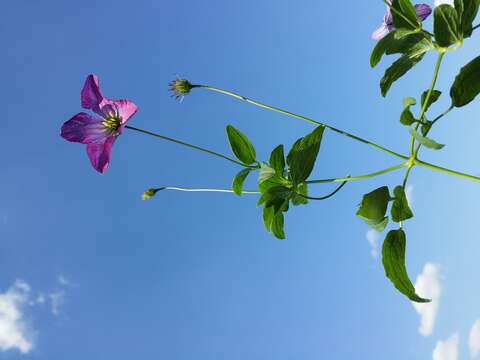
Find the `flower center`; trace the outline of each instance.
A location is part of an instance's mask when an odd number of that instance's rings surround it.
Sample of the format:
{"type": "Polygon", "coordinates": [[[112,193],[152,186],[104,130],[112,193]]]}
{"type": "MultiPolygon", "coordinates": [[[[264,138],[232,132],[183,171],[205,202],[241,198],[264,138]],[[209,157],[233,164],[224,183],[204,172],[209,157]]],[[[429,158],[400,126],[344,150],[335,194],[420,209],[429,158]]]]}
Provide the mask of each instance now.
{"type": "Polygon", "coordinates": [[[118,130],[120,128],[121,122],[121,118],[115,115],[110,115],[104,119],[103,124],[103,125],[109,134],[115,134],[118,130]]]}

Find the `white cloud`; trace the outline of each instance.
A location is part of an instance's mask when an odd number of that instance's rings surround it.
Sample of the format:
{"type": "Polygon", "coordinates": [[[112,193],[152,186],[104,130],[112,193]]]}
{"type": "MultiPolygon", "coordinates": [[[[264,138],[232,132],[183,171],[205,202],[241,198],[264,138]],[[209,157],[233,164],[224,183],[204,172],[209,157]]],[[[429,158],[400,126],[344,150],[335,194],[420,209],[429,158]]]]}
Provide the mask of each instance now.
{"type": "Polygon", "coordinates": [[[454,6],[454,0],[435,0],[435,7],[438,6],[442,5],[443,4],[447,4],[452,6],[453,8],[454,6]]]}
{"type": "Polygon", "coordinates": [[[469,337],[469,343],[470,353],[472,358],[476,358],[480,353],[480,320],[477,320],[473,325],[470,332],[469,337]]]}
{"type": "Polygon", "coordinates": [[[372,229],[367,231],[366,236],[367,240],[370,245],[371,249],[371,255],[374,259],[378,257],[378,244],[380,236],[380,233],[375,230],[372,229]]]}
{"type": "Polygon", "coordinates": [[[31,351],[34,345],[31,337],[32,331],[27,325],[24,319],[24,315],[22,309],[29,302],[30,292],[31,290],[29,285],[21,280],[17,280],[5,293],[0,293],[0,351],[17,350],[25,354],[31,351]]]}
{"type": "Polygon", "coordinates": [[[424,267],[423,272],[416,278],[415,289],[418,295],[432,300],[430,303],[412,303],[416,311],[420,316],[420,322],[419,333],[424,336],[428,336],[432,333],[439,307],[439,303],[441,292],[441,285],[439,279],[439,267],[431,263],[427,263],[424,267]]]}
{"type": "Polygon", "coordinates": [[[51,302],[51,310],[53,315],[58,316],[60,315],[61,311],[61,309],[65,301],[65,292],[61,290],[61,291],[54,292],[50,294],[49,293],[49,297],[51,302]]]}
{"type": "Polygon", "coordinates": [[[458,360],[458,354],[459,334],[452,334],[447,340],[443,341],[438,341],[435,348],[433,352],[433,360],[458,360]]]}

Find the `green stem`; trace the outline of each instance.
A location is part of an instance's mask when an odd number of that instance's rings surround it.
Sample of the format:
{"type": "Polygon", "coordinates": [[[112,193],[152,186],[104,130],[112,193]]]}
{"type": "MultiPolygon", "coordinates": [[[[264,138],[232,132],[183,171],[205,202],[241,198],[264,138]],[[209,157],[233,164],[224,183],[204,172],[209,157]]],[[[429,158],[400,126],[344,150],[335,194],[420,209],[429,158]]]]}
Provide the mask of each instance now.
{"type": "Polygon", "coordinates": [[[354,181],[371,178],[385,174],[405,167],[408,166],[408,162],[406,162],[401,164],[384,169],[373,173],[357,176],[351,176],[340,178],[336,178],[316,180],[311,180],[305,182],[308,184],[324,183],[337,182],[345,182],[354,181]]]}
{"type": "MultiPolygon", "coordinates": [[[[234,193],[234,191],[229,189],[225,189],[205,188],[187,188],[168,186],[164,186],[166,187],[162,187],[154,189],[153,190],[157,191],[168,190],[186,192],[208,192],[227,193],[234,193]]],[[[247,191],[243,190],[241,194],[246,194],[257,195],[261,194],[260,192],[256,191],[247,191]]]]}
{"type": "Polygon", "coordinates": [[[333,192],[325,196],[321,197],[312,197],[297,193],[297,195],[306,199],[313,200],[325,200],[333,196],[343,188],[347,183],[347,181],[344,181],[341,185],[336,188],[333,192]]]}
{"type": "MultiPolygon", "coordinates": [[[[429,127],[424,136],[427,136],[434,124],[439,120],[448,114],[454,107],[454,105],[451,105],[448,109],[438,116],[433,120],[432,121],[430,125],[430,129],[429,127]]],[[[416,159],[417,157],[422,145],[420,144],[418,144],[416,150],[415,148],[414,156],[416,159]]]]}
{"type": "Polygon", "coordinates": [[[255,169],[259,166],[249,166],[242,163],[234,159],[219,153],[197,146],[181,141],[171,138],[155,133],[145,130],[137,128],[128,125],[124,128],[131,130],[139,132],[145,134],[181,145],[213,155],[229,161],[238,165],[245,167],[255,169]]]}
{"type": "Polygon", "coordinates": [[[457,177],[458,177],[478,182],[480,182],[480,177],[474,176],[469,174],[463,173],[446,168],[435,165],[416,159],[414,162],[415,164],[416,165],[430,169],[439,172],[457,177]]]}
{"type": "MultiPolygon", "coordinates": [[[[419,117],[420,121],[424,117],[427,107],[429,101],[436,84],[441,64],[442,61],[445,53],[443,52],[439,52],[431,84],[424,102],[422,105],[422,108],[419,117]]],[[[410,147],[410,154],[414,156],[414,152],[415,140],[413,136],[411,136],[410,147]]],[[[420,124],[418,123],[415,128],[417,132],[420,125],[420,124]]]]}
{"type": "Polygon", "coordinates": [[[314,120],[294,113],[259,102],[233,92],[206,85],[192,85],[193,88],[202,88],[227,95],[235,98],[266,109],[291,117],[305,121],[315,125],[322,126],[332,131],[355,140],[368,145],[376,149],[387,153],[407,161],[408,157],[407,157],[387,148],[362,138],[331,126],[314,120]]]}

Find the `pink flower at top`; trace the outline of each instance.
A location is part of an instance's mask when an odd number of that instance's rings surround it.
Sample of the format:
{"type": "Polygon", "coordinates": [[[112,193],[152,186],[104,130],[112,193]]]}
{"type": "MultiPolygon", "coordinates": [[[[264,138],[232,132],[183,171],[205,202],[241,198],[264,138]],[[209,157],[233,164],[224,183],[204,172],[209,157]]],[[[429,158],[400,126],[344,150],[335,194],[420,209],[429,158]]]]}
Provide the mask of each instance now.
{"type": "Polygon", "coordinates": [[[104,97],[100,91],[98,77],[92,74],[88,76],[81,92],[81,104],[83,108],[92,110],[95,114],[90,115],[84,112],[80,112],[64,123],[61,129],[61,136],[65,139],[71,142],[75,142],[87,145],[87,154],[93,167],[100,173],[104,173],[107,169],[111,159],[112,146],[117,138],[122,132],[127,122],[137,111],[137,106],[132,102],[128,100],[111,100],[104,97]]]}

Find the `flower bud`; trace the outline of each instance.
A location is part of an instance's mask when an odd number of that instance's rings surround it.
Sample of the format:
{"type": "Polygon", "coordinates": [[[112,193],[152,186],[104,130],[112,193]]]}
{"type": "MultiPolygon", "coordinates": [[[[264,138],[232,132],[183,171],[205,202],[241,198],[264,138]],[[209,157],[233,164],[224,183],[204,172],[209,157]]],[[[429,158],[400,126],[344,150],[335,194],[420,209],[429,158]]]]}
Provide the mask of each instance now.
{"type": "Polygon", "coordinates": [[[169,87],[170,85],[170,91],[172,91],[173,95],[176,99],[183,99],[184,96],[188,94],[193,87],[193,86],[189,81],[185,79],[178,78],[170,82],[169,87]]]}
{"type": "Polygon", "coordinates": [[[144,201],[149,199],[157,193],[160,189],[150,188],[152,189],[149,189],[142,194],[142,200],[144,200],[144,201]]]}

